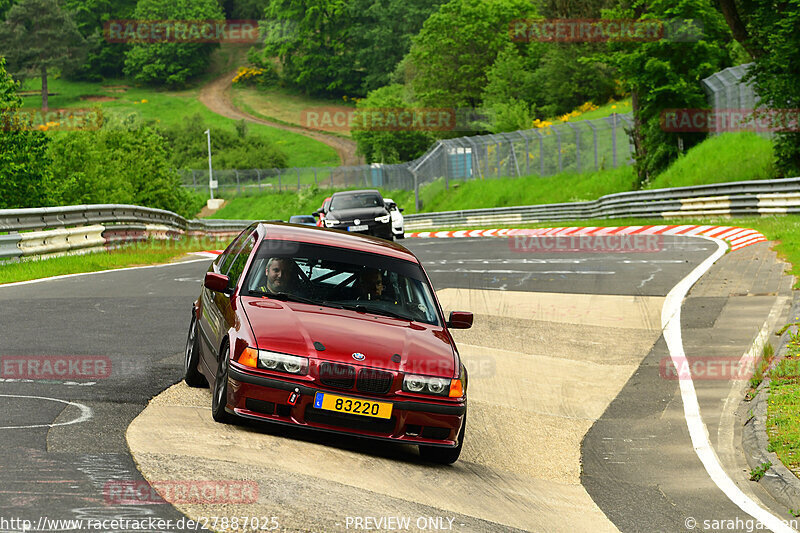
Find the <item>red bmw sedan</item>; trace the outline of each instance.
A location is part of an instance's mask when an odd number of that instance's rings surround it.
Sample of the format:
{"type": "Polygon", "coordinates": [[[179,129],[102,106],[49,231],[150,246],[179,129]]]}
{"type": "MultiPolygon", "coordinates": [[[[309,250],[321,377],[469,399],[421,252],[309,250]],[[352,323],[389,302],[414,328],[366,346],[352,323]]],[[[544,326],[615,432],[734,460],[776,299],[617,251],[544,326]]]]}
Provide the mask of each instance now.
{"type": "Polygon", "coordinates": [[[210,266],[200,298],[194,303],[185,356],[185,381],[190,387],[213,386],[212,415],[217,422],[230,422],[233,416],[418,445],[422,459],[449,465],[458,459],[464,439],[467,407],[467,373],[448,328],[470,328],[474,317],[469,312],[453,312],[446,321],[426,273],[415,256],[403,247],[380,239],[340,231],[290,225],[257,223],[244,230],[210,266]]]}

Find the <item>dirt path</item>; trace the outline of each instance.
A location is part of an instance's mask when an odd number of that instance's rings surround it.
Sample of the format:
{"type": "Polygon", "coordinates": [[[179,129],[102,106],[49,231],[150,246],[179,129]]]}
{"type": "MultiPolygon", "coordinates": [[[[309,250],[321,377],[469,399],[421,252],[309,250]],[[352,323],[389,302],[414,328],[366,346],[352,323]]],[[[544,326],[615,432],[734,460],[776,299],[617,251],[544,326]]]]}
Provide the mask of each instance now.
{"type": "Polygon", "coordinates": [[[250,122],[261,124],[303,135],[315,139],[335,149],[343,166],[351,166],[364,163],[356,154],[356,143],[351,140],[329,135],[324,133],[300,127],[286,125],[262,119],[249,114],[236,107],[232,102],[229,95],[229,91],[232,85],[232,81],[238,71],[234,70],[222,76],[202,87],[198,98],[208,109],[220,115],[236,120],[244,119],[250,122]]]}

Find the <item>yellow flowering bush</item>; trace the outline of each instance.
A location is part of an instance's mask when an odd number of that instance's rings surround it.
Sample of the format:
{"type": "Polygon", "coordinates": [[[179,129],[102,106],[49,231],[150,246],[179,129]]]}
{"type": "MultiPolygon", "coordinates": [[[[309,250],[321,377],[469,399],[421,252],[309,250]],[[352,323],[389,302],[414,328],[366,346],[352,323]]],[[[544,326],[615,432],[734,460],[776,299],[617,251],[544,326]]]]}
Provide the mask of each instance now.
{"type": "Polygon", "coordinates": [[[239,67],[238,71],[236,75],[233,79],[233,83],[248,83],[257,81],[257,79],[267,71],[263,68],[243,67],[239,67]]]}

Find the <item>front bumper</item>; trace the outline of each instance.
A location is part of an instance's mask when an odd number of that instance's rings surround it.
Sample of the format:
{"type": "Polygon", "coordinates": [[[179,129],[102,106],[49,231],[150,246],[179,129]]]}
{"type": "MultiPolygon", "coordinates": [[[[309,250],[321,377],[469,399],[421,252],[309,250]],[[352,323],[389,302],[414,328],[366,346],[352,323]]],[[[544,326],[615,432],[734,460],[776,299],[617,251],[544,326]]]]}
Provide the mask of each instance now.
{"type": "Polygon", "coordinates": [[[453,403],[439,403],[401,400],[367,395],[320,386],[310,386],[250,373],[236,368],[232,365],[229,369],[228,398],[228,411],[246,418],[331,432],[351,434],[381,440],[445,447],[457,447],[457,436],[464,421],[467,402],[453,403]],[[328,392],[343,396],[393,403],[392,415],[389,420],[333,412],[313,408],[315,392],[328,392]],[[296,389],[300,390],[300,396],[295,406],[288,404],[289,394],[296,389]]]}
{"type": "MultiPolygon", "coordinates": [[[[367,225],[367,230],[353,231],[350,233],[355,233],[374,236],[389,240],[391,240],[393,233],[391,223],[377,223],[373,221],[362,222],[362,225],[367,225]]],[[[344,231],[350,231],[348,228],[353,225],[353,221],[346,223],[341,223],[334,226],[330,226],[329,228],[344,231]]]]}

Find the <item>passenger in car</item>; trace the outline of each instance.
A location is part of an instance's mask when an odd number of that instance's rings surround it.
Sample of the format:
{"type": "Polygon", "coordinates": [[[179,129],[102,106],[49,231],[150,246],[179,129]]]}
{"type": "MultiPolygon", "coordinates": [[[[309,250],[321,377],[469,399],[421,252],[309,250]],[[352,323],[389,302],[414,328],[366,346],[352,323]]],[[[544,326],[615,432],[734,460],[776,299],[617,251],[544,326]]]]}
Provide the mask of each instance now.
{"type": "Polygon", "coordinates": [[[383,296],[384,289],[383,278],[379,270],[367,268],[362,271],[359,276],[359,282],[358,286],[359,292],[358,299],[363,300],[379,300],[384,299],[383,296]]]}

